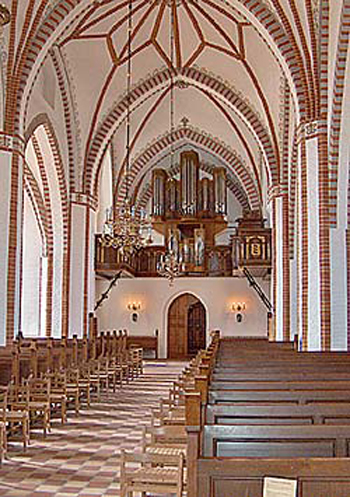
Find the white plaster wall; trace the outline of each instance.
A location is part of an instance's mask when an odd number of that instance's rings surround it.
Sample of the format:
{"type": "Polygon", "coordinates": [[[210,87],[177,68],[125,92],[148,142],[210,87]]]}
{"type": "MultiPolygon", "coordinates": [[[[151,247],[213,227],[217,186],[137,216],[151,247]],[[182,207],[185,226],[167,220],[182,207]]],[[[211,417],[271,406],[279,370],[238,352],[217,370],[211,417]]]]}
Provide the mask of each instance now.
{"type": "Polygon", "coordinates": [[[5,345],[6,337],[6,325],[7,303],[7,275],[8,253],[8,239],[9,219],[10,197],[11,164],[11,154],[6,152],[1,151],[0,174],[1,178],[0,185],[0,196],[1,200],[0,217],[0,272],[1,276],[0,281],[0,345],[5,345]]]}
{"type": "Polygon", "coordinates": [[[75,333],[80,337],[82,336],[83,328],[84,289],[84,264],[86,224],[86,208],[85,206],[72,203],[71,208],[71,236],[70,269],[70,280],[69,333],[70,338],[75,333]]]}
{"type": "Polygon", "coordinates": [[[40,126],[35,133],[39,143],[43,157],[49,186],[53,226],[53,285],[52,308],[52,336],[57,337],[61,337],[62,323],[62,296],[63,274],[63,217],[61,199],[58,176],[51,147],[44,127],[40,126]]]}
{"type": "MultiPolygon", "coordinates": [[[[24,198],[23,247],[23,257],[22,262],[23,266],[21,306],[21,330],[25,336],[39,336],[40,332],[45,332],[45,330],[40,330],[40,318],[41,314],[40,305],[40,289],[41,281],[40,268],[41,246],[41,239],[37,223],[32,206],[27,195],[24,198]]],[[[46,294],[46,287],[42,292],[46,294]]]]}
{"type": "Polygon", "coordinates": [[[319,239],[319,197],[318,150],[318,139],[314,138],[306,141],[307,165],[307,180],[308,202],[308,283],[309,287],[308,292],[308,350],[320,350],[321,344],[320,300],[320,263],[319,254],[320,250],[319,239]]]}
{"type": "MultiPolygon", "coordinates": [[[[167,280],[160,278],[139,278],[137,279],[121,279],[111,292],[109,297],[97,312],[99,326],[99,330],[109,330],[127,328],[131,335],[153,335],[155,330],[159,329],[159,351],[160,357],[166,357],[167,345],[167,312],[170,304],[176,297],[186,292],[191,293],[201,300],[207,311],[207,332],[213,329],[220,329],[223,336],[267,336],[267,320],[266,309],[244,278],[178,278],[171,287],[167,280]],[[243,322],[239,324],[235,321],[235,316],[230,310],[230,304],[235,301],[239,302],[244,301],[246,305],[243,322]],[[141,309],[137,323],[131,322],[131,313],[127,308],[128,302],[141,302],[141,309]]],[[[108,282],[101,280],[96,280],[96,298],[108,287],[108,282]]],[[[269,283],[258,280],[266,292],[269,293],[269,283]]]]}
{"type": "Polygon", "coordinates": [[[283,301],[283,210],[282,212],[283,204],[283,199],[281,197],[275,199],[276,221],[276,245],[275,249],[276,257],[276,267],[273,273],[276,280],[276,302],[274,302],[275,314],[276,338],[277,341],[283,341],[283,314],[284,310],[283,301]]]}
{"type": "Polygon", "coordinates": [[[100,173],[99,182],[99,208],[97,214],[97,233],[102,232],[105,220],[105,216],[106,210],[112,206],[113,201],[112,184],[113,186],[112,171],[112,167],[111,154],[109,150],[108,150],[104,157],[103,162],[100,173]]]}

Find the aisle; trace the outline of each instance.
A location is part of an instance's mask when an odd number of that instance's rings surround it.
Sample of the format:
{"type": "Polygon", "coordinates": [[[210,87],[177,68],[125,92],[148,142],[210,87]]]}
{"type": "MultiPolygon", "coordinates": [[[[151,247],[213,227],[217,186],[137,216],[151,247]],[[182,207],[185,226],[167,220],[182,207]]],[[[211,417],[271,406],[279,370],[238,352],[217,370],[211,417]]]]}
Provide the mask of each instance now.
{"type": "Polygon", "coordinates": [[[8,459],[0,468],[0,496],[13,497],[115,497],[119,495],[119,464],[121,447],[131,451],[139,446],[143,424],[149,424],[151,408],[158,406],[160,398],[167,396],[171,381],[176,378],[185,364],[176,362],[162,363],[151,362],[145,365],[144,375],[117,392],[109,394],[109,398],[103,397],[101,403],[93,402],[90,410],[82,409],[79,417],[70,416],[67,424],[63,426],[54,419],[52,432],[45,440],[38,431],[26,453],[15,450],[12,441],[8,455],[8,459]]]}

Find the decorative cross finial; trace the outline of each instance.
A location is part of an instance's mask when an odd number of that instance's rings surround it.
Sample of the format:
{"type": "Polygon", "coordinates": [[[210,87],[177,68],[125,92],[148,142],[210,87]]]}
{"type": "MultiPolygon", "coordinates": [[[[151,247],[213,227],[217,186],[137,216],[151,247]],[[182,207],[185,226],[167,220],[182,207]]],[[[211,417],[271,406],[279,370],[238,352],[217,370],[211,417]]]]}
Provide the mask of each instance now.
{"type": "Polygon", "coordinates": [[[6,25],[10,22],[11,18],[11,15],[9,10],[4,4],[0,4],[0,26],[2,27],[6,25]]]}
{"type": "Polygon", "coordinates": [[[189,123],[189,120],[186,116],[182,118],[180,122],[181,122],[184,128],[188,128],[187,127],[189,123]]]}

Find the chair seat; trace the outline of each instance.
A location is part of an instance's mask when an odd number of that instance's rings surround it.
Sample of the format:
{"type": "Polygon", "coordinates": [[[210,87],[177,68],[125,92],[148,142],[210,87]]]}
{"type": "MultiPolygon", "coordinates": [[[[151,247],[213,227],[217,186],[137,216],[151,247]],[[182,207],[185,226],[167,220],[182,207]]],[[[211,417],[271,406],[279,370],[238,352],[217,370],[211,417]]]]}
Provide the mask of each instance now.
{"type": "Polygon", "coordinates": [[[146,453],[152,454],[163,455],[169,455],[176,456],[182,454],[186,455],[186,448],[180,448],[161,446],[152,446],[146,448],[146,453]]]}
{"type": "Polygon", "coordinates": [[[29,404],[29,408],[35,410],[43,410],[50,409],[50,406],[49,402],[39,401],[30,401],[29,404]]]}
{"type": "Polygon", "coordinates": [[[131,471],[126,473],[126,479],[128,482],[149,483],[162,483],[166,484],[173,483],[176,485],[178,481],[178,471],[174,469],[157,467],[155,468],[145,467],[147,468],[137,468],[131,471]]]}
{"type": "Polygon", "coordinates": [[[23,410],[18,411],[12,410],[14,411],[7,411],[6,416],[6,420],[10,422],[20,422],[20,421],[29,419],[29,415],[27,411],[21,411],[23,410]]]}

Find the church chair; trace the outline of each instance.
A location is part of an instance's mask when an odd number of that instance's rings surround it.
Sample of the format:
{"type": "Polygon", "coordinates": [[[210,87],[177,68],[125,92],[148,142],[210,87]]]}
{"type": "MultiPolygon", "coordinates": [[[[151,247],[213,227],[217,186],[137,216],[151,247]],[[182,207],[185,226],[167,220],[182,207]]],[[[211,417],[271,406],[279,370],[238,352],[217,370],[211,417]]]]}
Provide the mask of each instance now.
{"type": "Polygon", "coordinates": [[[47,379],[30,378],[26,382],[28,390],[28,406],[30,418],[30,424],[33,425],[37,422],[42,424],[44,438],[51,429],[50,421],[51,417],[50,410],[50,381],[47,379]]]}
{"type": "Polygon", "coordinates": [[[185,460],[186,458],[187,442],[187,434],[184,425],[164,425],[157,427],[143,427],[142,438],[142,453],[161,455],[169,455],[176,456],[182,454],[185,460]]]}
{"type": "Polygon", "coordinates": [[[7,399],[7,388],[1,388],[0,391],[0,448],[0,464],[1,464],[6,454],[7,450],[7,444],[6,421],[7,399]]]}
{"type": "Polygon", "coordinates": [[[58,372],[54,372],[46,375],[46,378],[50,380],[50,393],[49,400],[50,398],[51,415],[58,413],[62,424],[65,424],[67,420],[67,404],[68,402],[66,388],[66,381],[63,373],[58,372]]]}
{"type": "Polygon", "coordinates": [[[122,368],[118,362],[115,358],[111,358],[108,362],[108,364],[109,385],[111,384],[113,388],[113,393],[114,391],[115,393],[117,384],[121,387],[122,387],[123,379],[123,372],[122,368]]]}
{"type": "Polygon", "coordinates": [[[91,399],[91,392],[90,394],[91,387],[91,383],[90,379],[89,368],[84,363],[80,368],[76,367],[68,368],[66,372],[67,382],[67,388],[78,388],[78,411],[79,413],[80,403],[85,400],[87,407],[90,407],[91,399]]]}
{"type": "Polygon", "coordinates": [[[131,363],[133,368],[133,372],[134,376],[138,377],[139,375],[143,373],[143,351],[142,347],[135,346],[131,346],[129,349],[129,354],[131,359],[131,363]]]}
{"type": "Polygon", "coordinates": [[[29,408],[28,403],[29,399],[28,394],[28,388],[24,385],[17,385],[11,384],[7,387],[5,387],[7,394],[7,399],[6,408],[3,412],[1,421],[5,423],[7,434],[7,440],[20,440],[23,444],[23,448],[25,451],[30,442],[30,427],[29,408]]]}
{"type": "Polygon", "coordinates": [[[104,387],[108,395],[109,383],[108,360],[100,356],[98,359],[89,362],[90,368],[91,366],[90,373],[90,378],[92,385],[96,386],[97,396],[98,400],[102,399],[101,398],[101,391],[104,387]]]}
{"type": "Polygon", "coordinates": [[[140,454],[132,453],[128,453],[122,450],[121,455],[121,497],[132,497],[135,492],[141,492],[143,497],[148,493],[153,494],[174,494],[178,497],[182,497],[183,491],[184,469],[184,460],[182,454],[174,455],[140,454]],[[128,467],[128,463],[132,463],[132,467],[128,467]],[[138,463],[139,467],[134,466],[138,463]]]}

